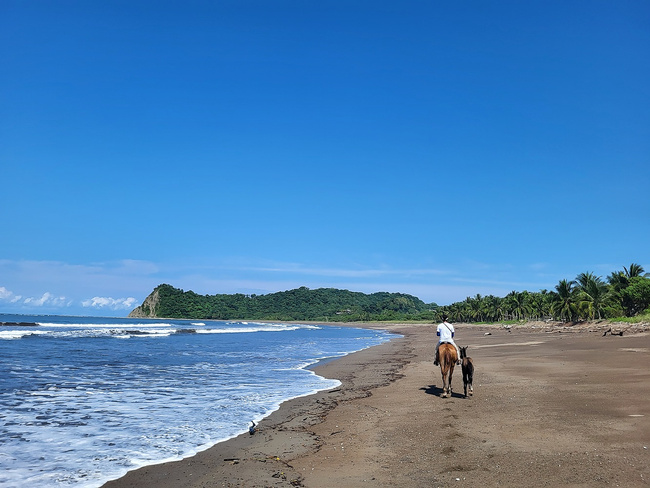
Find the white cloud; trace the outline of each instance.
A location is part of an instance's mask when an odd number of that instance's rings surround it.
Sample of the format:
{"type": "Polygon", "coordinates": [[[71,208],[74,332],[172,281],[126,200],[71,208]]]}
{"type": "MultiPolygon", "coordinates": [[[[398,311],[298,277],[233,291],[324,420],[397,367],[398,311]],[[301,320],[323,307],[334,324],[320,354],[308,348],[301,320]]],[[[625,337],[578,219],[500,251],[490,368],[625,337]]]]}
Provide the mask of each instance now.
{"type": "Polygon", "coordinates": [[[4,287],[0,289],[0,311],[8,313],[50,313],[81,314],[93,311],[110,315],[123,314],[136,306],[160,283],[174,280],[155,277],[159,270],[158,264],[145,261],[125,260],[96,263],[76,264],[56,261],[12,260],[0,259],[0,276],[4,287]],[[18,289],[22,291],[21,295],[11,292],[18,289]]]}
{"type": "Polygon", "coordinates": [[[88,308],[88,307],[101,309],[106,308],[113,310],[128,310],[132,309],[137,305],[138,301],[136,298],[132,297],[125,298],[99,297],[93,297],[93,298],[82,301],[82,306],[88,308]]]}
{"type": "Polygon", "coordinates": [[[15,303],[19,301],[22,297],[21,295],[16,295],[12,292],[4,287],[0,287],[0,300],[4,300],[9,302],[11,303],[15,303]]]}
{"type": "Polygon", "coordinates": [[[58,307],[62,307],[69,306],[71,303],[63,296],[55,296],[49,292],[45,292],[40,298],[30,297],[24,299],[23,303],[27,305],[39,307],[49,306],[58,307]]]}

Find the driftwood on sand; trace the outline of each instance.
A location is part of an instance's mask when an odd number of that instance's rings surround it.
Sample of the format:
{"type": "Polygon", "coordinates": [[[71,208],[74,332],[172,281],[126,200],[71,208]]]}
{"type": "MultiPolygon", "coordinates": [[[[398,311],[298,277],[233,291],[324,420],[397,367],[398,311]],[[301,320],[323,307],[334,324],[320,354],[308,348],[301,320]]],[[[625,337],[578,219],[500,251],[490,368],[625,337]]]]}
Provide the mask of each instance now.
{"type": "Polygon", "coordinates": [[[603,333],[603,337],[607,335],[608,333],[611,335],[623,336],[623,332],[622,330],[618,331],[612,331],[612,329],[611,327],[603,333]]]}

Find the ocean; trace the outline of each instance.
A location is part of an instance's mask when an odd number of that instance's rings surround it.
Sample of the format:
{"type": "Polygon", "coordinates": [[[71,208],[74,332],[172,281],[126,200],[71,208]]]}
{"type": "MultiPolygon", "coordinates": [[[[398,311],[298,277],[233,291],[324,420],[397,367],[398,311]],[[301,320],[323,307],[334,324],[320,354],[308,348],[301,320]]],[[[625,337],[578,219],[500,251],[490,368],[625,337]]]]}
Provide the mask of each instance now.
{"type": "Polygon", "coordinates": [[[188,457],[217,443],[247,432],[252,420],[258,422],[277,409],[283,401],[338,386],[339,381],[320,377],[307,368],[323,359],[338,357],[388,341],[395,335],[383,331],[323,325],[305,325],[270,323],[12,315],[0,314],[0,322],[25,323],[17,326],[0,326],[0,487],[65,487],[86,488],[97,487],[138,467],[188,457]]]}

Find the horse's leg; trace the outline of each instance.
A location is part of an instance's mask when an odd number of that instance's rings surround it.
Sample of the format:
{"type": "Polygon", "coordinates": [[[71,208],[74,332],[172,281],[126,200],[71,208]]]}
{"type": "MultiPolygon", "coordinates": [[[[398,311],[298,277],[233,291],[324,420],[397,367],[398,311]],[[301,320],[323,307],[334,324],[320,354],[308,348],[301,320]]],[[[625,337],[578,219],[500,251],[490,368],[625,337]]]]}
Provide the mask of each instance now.
{"type": "Polygon", "coordinates": [[[452,362],[449,372],[449,376],[448,393],[451,396],[453,390],[452,389],[452,379],[454,368],[454,363],[452,362]]]}
{"type": "Polygon", "coordinates": [[[447,388],[446,377],[446,373],[444,368],[444,364],[441,362],[440,364],[441,368],[442,388],[442,392],[441,397],[444,398],[446,397],[447,388]]]}

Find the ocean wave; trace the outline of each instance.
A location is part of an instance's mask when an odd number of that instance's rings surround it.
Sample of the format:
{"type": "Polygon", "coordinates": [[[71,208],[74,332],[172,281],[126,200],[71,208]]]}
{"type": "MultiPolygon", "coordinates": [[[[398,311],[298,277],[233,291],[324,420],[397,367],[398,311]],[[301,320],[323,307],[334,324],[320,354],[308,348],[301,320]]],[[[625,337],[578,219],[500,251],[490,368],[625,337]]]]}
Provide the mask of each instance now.
{"type": "MultiPolygon", "coordinates": [[[[155,335],[168,336],[179,331],[175,330],[163,329],[162,330],[156,329],[128,329],[124,332],[128,333],[126,334],[143,336],[151,335],[155,335]]],[[[115,332],[117,330],[111,330],[111,332],[115,332]]],[[[118,328],[117,332],[121,332],[118,328]]]]}
{"type": "Polygon", "coordinates": [[[0,339],[9,340],[21,339],[21,338],[29,336],[34,336],[48,333],[46,331],[26,330],[12,330],[10,331],[0,331],[0,339]]]}
{"type": "Polygon", "coordinates": [[[67,338],[71,339],[78,338],[96,338],[113,337],[122,339],[136,337],[167,337],[178,332],[176,329],[155,329],[151,328],[147,329],[109,329],[102,328],[98,329],[63,330],[22,330],[0,331],[0,340],[12,340],[26,338],[32,336],[38,336],[54,338],[67,338]]]}
{"type": "Polygon", "coordinates": [[[229,321],[224,323],[229,326],[234,325],[249,325],[261,327],[281,327],[279,328],[294,327],[308,329],[320,329],[321,327],[315,325],[305,324],[293,324],[270,322],[261,322],[235,321],[229,321]]]}
{"type": "Polygon", "coordinates": [[[141,328],[164,327],[174,327],[173,324],[164,322],[160,323],[95,323],[55,323],[37,322],[36,324],[41,327],[62,328],[82,328],[86,329],[99,328],[141,328]]]}
{"type": "Polygon", "coordinates": [[[196,333],[205,334],[223,334],[244,333],[267,332],[280,332],[297,330],[301,328],[297,326],[289,326],[287,327],[277,328],[271,327],[243,327],[235,328],[217,329],[197,330],[196,333]]]}

